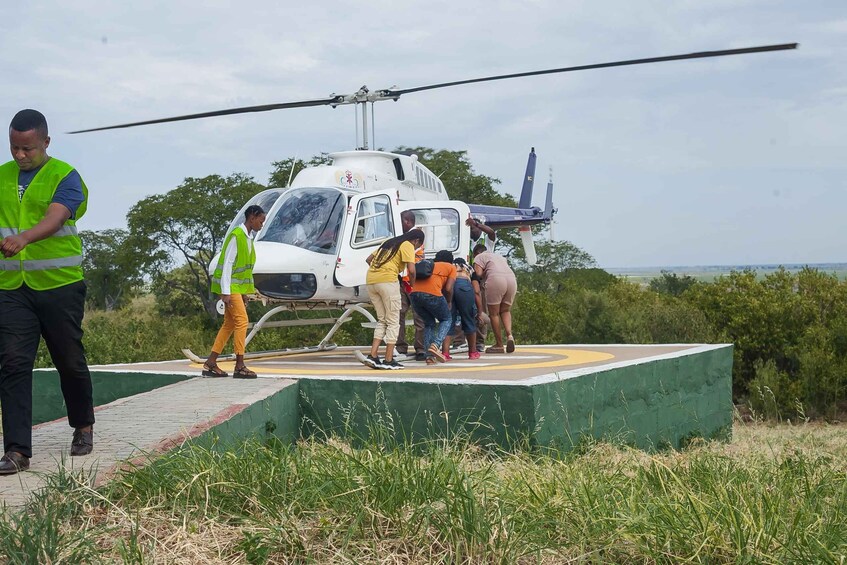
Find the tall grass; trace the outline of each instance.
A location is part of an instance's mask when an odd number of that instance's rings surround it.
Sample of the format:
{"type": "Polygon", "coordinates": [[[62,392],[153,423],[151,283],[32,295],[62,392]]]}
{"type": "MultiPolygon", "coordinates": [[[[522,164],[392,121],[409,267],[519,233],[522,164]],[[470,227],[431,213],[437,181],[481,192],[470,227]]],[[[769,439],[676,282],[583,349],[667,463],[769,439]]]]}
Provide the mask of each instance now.
{"type": "Polygon", "coordinates": [[[503,452],[480,448],[459,436],[410,444],[360,438],[356,447],[337,439],[309,439],[294,446],[251,440],[221,452],[190,445],[143,468],[123,474],[98,492],[65,476],[22,513],[0,521],[1,549],[12,562],[253,563],[317,562],[322,563],[551,563],[574,562],[609,563],[841,563],[847,558],[847,485],[843,428],[773,427],[736,428],[733,444],[701,443],[684,451],[653,454],[609,444],[593,444],[576,453],[503,452]],[[814,440],[820,429],[832,431],[830,445],[814,440]]]}

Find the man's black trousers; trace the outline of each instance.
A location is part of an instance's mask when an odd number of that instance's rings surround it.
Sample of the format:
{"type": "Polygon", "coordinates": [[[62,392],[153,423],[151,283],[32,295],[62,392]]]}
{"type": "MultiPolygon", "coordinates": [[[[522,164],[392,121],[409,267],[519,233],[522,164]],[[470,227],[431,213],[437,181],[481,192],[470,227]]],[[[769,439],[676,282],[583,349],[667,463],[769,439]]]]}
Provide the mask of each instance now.
{"type": "Polygon", "coordinates": [[[59,288],[36,292],[25,285],[15,290],[0,290],[0,405],[2,412],[4,451],[16,451],[28,457],[32,457],[32,373],[40,336],[44,339],[53,362],[59,374],[61,387],[67,410],[69,426],[80,429],[94,423],[92,385],[82,343],[82,326],[86,288],[84,282],[80,281],[59,288]]]}

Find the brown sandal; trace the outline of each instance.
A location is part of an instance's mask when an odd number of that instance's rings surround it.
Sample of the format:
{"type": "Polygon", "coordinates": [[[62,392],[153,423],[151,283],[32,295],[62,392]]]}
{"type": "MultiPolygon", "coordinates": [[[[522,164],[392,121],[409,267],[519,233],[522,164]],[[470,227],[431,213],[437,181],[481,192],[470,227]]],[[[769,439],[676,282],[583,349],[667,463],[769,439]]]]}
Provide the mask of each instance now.
{"type": "Polygon", "coordinates": [[[233,378],[240,379],[253,379],[257,378],[257,374],[253,371],[249,369],[245,366],[236,367],[233,373],[233,378]]]}
{"type": "Polygon", "coordinates": [[[500,346],[491,346],[486,349],[485,348],[485,353],[490,354],[503,354],[506,352],[505,351],[504,347],[500,346]]]}
{"type": "Polygon", "coordinates": [[[217,378],[224,377],[229,377],[229,374],[224,371],[216,364],[209,365],[208,363],[204,363],[202,372],[202,376],[207,377],[217,378]]]}

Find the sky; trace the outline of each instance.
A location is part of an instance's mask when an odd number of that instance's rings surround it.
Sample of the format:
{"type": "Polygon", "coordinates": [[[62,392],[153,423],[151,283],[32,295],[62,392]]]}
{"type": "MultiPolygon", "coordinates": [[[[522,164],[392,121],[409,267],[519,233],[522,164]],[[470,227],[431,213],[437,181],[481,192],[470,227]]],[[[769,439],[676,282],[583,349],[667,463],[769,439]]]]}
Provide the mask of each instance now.
{"type": "Polygon", "coordinates": [[[477,77],[690,52],[798,42],[797,50],[522,78],[415,93],[375,105],[375,146],[389,150],[402,145],[467,151],[475,172],[500,179],[502,191],[518,195],[530,146],[538,153],[536,205],[543,205],[543,187],[552,169],[557,215],[552,234],[589,252],[601,267],[625,267],[847,262],[847,70],[847,7],[842,0],[584,1],[411,1],[233,2],[221,0],[120,2],[43,0],[0,4],[1,119],[9,120],[20,108],[37,108],[47,116],[51,132],[50,154],[75,165],[90,189],[88,212],[78,225],[91,231],[126,226],[125,213],[141,198],[175,189],[185,178],[244,173],[265,184],[275,161],[355,148],[356,126],[353,106],[291,109],[74,135],[68,131],[233,107],[303,100],[355,92],[359,88],[405,88],[477,77]]]}

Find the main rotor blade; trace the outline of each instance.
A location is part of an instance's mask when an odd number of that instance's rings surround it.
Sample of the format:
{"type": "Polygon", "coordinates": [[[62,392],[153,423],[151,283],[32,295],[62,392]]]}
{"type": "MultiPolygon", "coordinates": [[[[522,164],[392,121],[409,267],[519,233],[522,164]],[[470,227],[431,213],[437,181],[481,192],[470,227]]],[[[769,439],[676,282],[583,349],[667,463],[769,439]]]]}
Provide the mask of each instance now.
{"type": "Polygon", "coordinates": [[[271,110],[318,106],[337,104],[343,99],[342,95],[330,98],[273,104],[244,107],[171,117],[96,128],[67,132],[73,134],[107,130],[133,127],[137,126],[196,119],[219,116],[255,112],[262,112],[271,110]]]}
{"type": "Polygon", "coordinates": [[[404,94],[466,84],[540,75],[614,67],[654,63],[679,60],[715,57],[773,51],[797,49],[798,43],[783,44],[715,51],[708,51],[677,55],[628,60],[604,63],[517,73],[485,77],[429,85],[412,88],[386,91],[387,95],[399,96],[404,94]]]}

